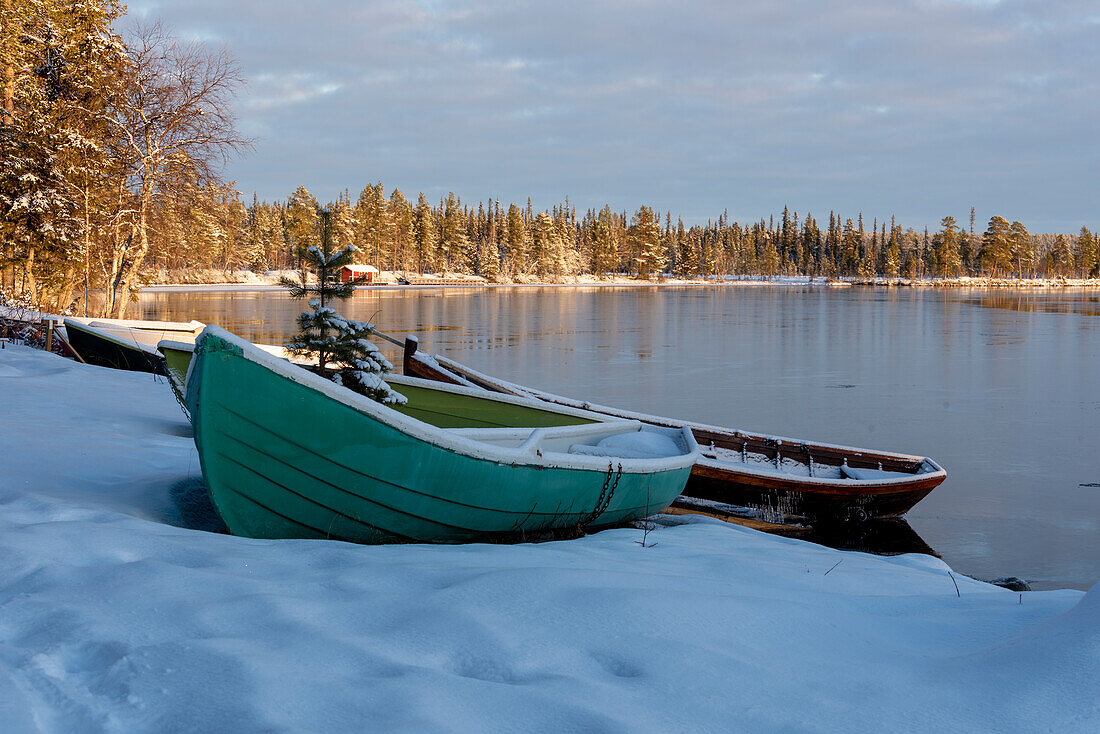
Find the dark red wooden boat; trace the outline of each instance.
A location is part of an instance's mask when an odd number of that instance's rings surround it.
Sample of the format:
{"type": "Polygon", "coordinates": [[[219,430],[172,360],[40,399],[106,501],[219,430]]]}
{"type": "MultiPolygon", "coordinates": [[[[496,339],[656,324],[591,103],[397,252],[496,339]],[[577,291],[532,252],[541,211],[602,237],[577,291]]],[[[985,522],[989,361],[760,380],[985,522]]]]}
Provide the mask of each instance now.
{"type": "Polygon", "coordinates": [[[517,395],[668,427],[691,427],[704,457],[694,466],[684,495],[734,505],[749,507],[760,511],[762,519],[790,522],[801,518],[820,525],[832,521],[858,521],[901,516],[946,479],[946,471],[930,458],[810,442],[642,414],[564,397],[491,377],[441,356],[420,352],[415,336],[405,338],[403,364],[405,374],[450,383],[473,386],[495,392],[517,395]]]}

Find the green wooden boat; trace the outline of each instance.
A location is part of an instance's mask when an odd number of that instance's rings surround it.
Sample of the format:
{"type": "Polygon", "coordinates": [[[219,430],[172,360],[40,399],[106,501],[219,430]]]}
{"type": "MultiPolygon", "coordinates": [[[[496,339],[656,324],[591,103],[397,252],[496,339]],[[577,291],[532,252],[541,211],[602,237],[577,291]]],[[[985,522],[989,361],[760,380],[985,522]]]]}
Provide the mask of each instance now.
{"type": "Polygon", "coordinates": [[[267,352],[212,325],[198,339],[185,384],[203,476],[217,510],[233,534],[266,538],[330,538],[358,542],[460,542],[574,527],[603,527],[661,512],[680,494],[699,452],[690,431],[649,426],[572,409],[563,410],[523,398],[488,395],[482,391],[410,378],[394,378],[390,384],[409,399],[399,410],[374,402],[267,352]]]}

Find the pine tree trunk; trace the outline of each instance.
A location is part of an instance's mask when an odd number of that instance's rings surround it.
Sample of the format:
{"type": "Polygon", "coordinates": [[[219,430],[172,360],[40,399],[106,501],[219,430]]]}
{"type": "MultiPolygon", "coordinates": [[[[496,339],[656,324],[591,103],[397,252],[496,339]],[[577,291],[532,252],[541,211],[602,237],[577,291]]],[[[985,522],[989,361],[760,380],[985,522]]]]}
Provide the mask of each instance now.
{"type": "Polygon", "coordinates": [[[38,292],[37,285],[34,273],[34,264],[36,251],[33,246],[28,249],[27,257],[24,262],[24,293],[32,304],[37,305],[38,292]]]}
{"type": "Polygon", "coordinates": [[[0,28],[0,36],[5,44],[5,62],[3,70],[3,81],[2,104],[3,114],[0,114],[0,124],[6,126],[10,124],[14,116],[14,102],[15,74],[13,61],[14,49],[6,44],[14,44],[14,35],[7,26],[12,22],[6,19],[12,18],[11,0],[0,0],[0,20],[3,24],[0,28]]]}
{"type": "Polygon", "coordinates": [[[82,299],[84,316],[86,317],[88,312],[88,297],[90,269],[90,241],[91,231],[90,218],[91,214],[89,190],[86,185],[83,192],[84,194],[84,220],[83,243],[83,290],[82,299]]]}
{"type": "MultiPolygon", "coordinates": [[[[13,60],[15,35],[11,27],[12,17],[11,0],[0,0],[0,39],[3,43],[4,63],[2,74],[2,103],[0,103],[0,127],[7,128],[14,121],[14,106],[15,72],[13,60]]],[[[10,292],[15,293],[16,274],[14,259],[15,249],[13,244],[9,244],[6,248],[8,255],[8,275],[10,292]]]]}
{"type": "Polygon", "coordinates": [[[70,263],[67,268],[59,291],[56,303],[58,312],[64,311],[72,302],[72,297],[76,282],[76,269],[74,263],[70,263]]]}

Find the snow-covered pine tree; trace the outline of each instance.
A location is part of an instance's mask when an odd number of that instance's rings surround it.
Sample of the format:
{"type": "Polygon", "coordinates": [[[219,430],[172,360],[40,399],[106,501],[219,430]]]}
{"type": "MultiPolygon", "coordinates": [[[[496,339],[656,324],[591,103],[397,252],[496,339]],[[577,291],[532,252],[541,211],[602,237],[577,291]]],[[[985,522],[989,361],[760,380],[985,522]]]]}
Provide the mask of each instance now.
{"type": "Polygon", "coordinates": [[[553,270],[556,275],[565,275],[573,273],[579,256],[576,244],[576,227],[572,211],[568,206],[568,198],[555,224],[555,247],[552,265],[553,270]]]}
{"type": "Polygon", "coordinates": [[[508,274],[513,276],[523,271],[526,265],[526,249],[527,231],[521,210],[514,203],[509,206],[504,223],[504,229],[503,242],[508,274]]]}
{"type": "Polygon", "coordinates": [[[659,220],[650,207],[643,205],[635,214],[629,230],[629,235],[635,255],[638,279],[648,279],[655,271],[658,275],[663,271],[665,264],[665,254],[663,250],[659,220]]]}
{"type": "Polygon", "coordinates": [[[982,238],[983,245],[980,257],[985,268],[995,277],[1011,268],[1011,245],[1010,240],[1011,226],[1007,220],[999,216],[995,216],[990,219],[988,228],[982,238]]]}
{"type": "Polygon", "coordinates": [[[288,201],[285,212],[285,227],[289,238],[294,247],[295,255],[301,258],[310,247],[316,245],[316,220],[319,207],[317,201],[304,186],[298,186],[288,201]]]}
{"type": "Polygon", "coordinates": [[[441,267],[445,270],[449,268],[457,268],[465,266],[470,247],[470,243],[467,233],[467,224],[466,217],[462,210],[460,201],[452,191],[441,205],[441,235],[439,242],[441,267]]]}
{"type": "Polygon", "coordinates": [[[118,61],[120,48],[107,28],[118,13],[117,3],[102,1],[70,3],[20,1],[3,3],[3,17],[0,21],[0,65],[4,73],[0,126],[0,239],[4,244],[0,266],[21,266],[20,288],[30,301],[58,308],[68,307],[79,269],[86,260],[79,241],[82,211],[77,203],[92,172],[104,169],[106,156],[97,126],[105,84],[103,69],[118,61]]]}
{"type": "Polygon", "coordinates": [[[941,277],[953,277],[958,275],[961,269],[961,262],[958,249],[958,235],[955,217],[947,216],[941,220],[942,230],[935,236],[936,249],[935,253],[937,265],[936,270],[941,277]]]}
{"type": "Polygon", "coordinates": [[[872,254],[869,250],[860,260],[858,267],[857,273],[859,277],[864,280],[869,280],[873,278],[875,274],[875,265],[872,254]]]}
{"type": "Polygon", "coordinates": [[[1064,234],[1057,234],[1052,251],[1057,270],[1057,274],[1064,276],[1072,274],[1075,265],[1073,253],[1069,240],[1064,234]]]}
{"type": "Polygon", "coordinates": [[[541,280],[545,279],[551,271],[554,253],[554,237],[556,233],[553,221],[549,213],[544,211],[539,213],[535,219],[532,235],[532,242],[529,254],[534,263],[537,277],[541,280]]]}
{"type": "Polygon", "coordinates": [[[1076,259],[1082,276],[1087,278],[1096,276],[1100,270],[1100,247],[1096,236],[1089,230],[1087,226],[1083,226],[1078,237],[1076,259]]]}
{"type": "Polygon", "coordinates": [[[883,257],[883,273],[886,278],[897,278],[901,270],[901,255],[898,243],[897,228],[891,234],[889,243],[885,250],[883,257]]]}
{"type": "Polygon", "coordinates": [[[479,256],[480,270],[479,274],[486,278],[490,282],[500,282],[501,278],[499,254],[499,249],[494,232],[491,231],[484,236],[482,241],[479,245],[480,251],[479,256]]]}
{"type": "Polygon", "coordinates": [[[1030,234],[1025,225],[1018,221],[1013,221],[1010,228],[1010,255],[1017,271],[1017,277],[1022,279],[1025,269],[1030,270],[1034,263],[1034,251],[1032,247],[1030,234]]]}
{"type": "MultiPolygon", "coordinates": [[[[330,241],[331,250],[345,249],[350,246],[355,246],[355,230],[358,223],[355,217],[354,209],[348,202],[340,201],[330,205],[331,216],[330,225],[331,236],[330,241]]],[[[378,253],[378,261],[382,260],[382,254],[378,253]]],[[[368,259],[361,262],[373,262],[368,259]]]]}
{"type": "Polygon", "coordinates": [[[380,402],[388,404],[404,404],[407,398],[392,390],[381,376],[392,369],[392,365],[369,339],[374,333],[373,324],[346,319],[328,305],[331,301],[349,298],[363,278],[341,282],[338,277],[341,267],[352,263],[356,249],[353,244],[336,251],[333,246],[333,217],[331,211],[323,210],[319,212],[321,232],[320,246],[311,246],[302,253],[303,267],[297,281],[287,277],[280,278],[280,284],[288,289],[293,298],[315,297],[308,302],[313,311],[303,311],[298,318],[299,331],[285,349],[293,355],[318,357],[318,372],[334,382],[380,402]],[[315,272],[316,282],[309,281],[307,269],[315,272]]]}
{"type": "Polygon", "coordinates": [[[759,267],[762,274],[770,278],[778,274],[780,265],[780,258],[772,235],[765,231],[759,259],[759,267]]]}
{"type": "Polygon", "coordinates": [[[409,245],[414,229],[413,210],[408,201],[399,189],[395,188],[389,197],[389,225],[391,229],[390,244],[389,269],[393,271],[403,271],[409,269],[410,256],[409,251],[409,245]]]}
{"type": "Polygon", "coordinates": [[[679,219],[676,230],[675,239],[677,251],[676,273],[681,277],[688,278],[695,277],[698,273],[699,263],[694,244],[686,234],[682,219],[679,219]]]}
{"type": "Polygon", "coordinates": [[[360,194],[357,202],[354,207],[355,229],[355,242],[367,262],[376,262],[382,266],[389,227],[386,200],[382,183],[378,181],[375,185],[368,184],[360,194]]]}
{"type": "Polygon", "coordinates": [[[422,274],[427,270],[434,270],[435,266],[436,238],[436,227],[435,216],[423,192],[420,191],[417,205],[413,213],[413,239],[418,272],[422,274]]]}

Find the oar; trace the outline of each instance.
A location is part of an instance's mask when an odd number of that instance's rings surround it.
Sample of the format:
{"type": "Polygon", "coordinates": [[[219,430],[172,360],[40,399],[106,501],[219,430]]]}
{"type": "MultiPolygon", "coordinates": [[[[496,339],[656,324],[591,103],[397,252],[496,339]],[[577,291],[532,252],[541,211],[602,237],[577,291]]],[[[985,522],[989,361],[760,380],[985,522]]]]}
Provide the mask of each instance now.
{"type": "Polygon", "coordinates": [[[406,345],[404,343],[395,338],[376,329],[373,331],[374,335],[399,347],[403,347],[406,345]]]}
{"type": "Polygon", "coordinates": [[[401,347],[403,351],[402,360],[403,373],[407,375],[411,374],[410,363],[419,346],[417,337],[408,334],[403,342],[385,333],[375,329],[373,333],[380,338],[396,346],[401,347]]]}

